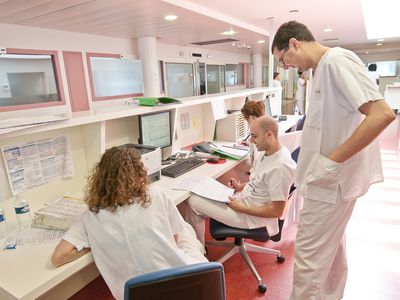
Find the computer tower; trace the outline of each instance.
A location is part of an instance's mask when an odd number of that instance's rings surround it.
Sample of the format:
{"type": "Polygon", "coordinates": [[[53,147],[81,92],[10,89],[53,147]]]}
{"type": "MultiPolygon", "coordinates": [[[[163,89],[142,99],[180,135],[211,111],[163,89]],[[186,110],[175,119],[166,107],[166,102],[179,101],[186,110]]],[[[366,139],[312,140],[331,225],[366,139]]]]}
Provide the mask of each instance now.
{"type": "Polygon", "coordinates": [[[228,141],[235,142],[246,137],[247,129],[247,123],[244,118],[240,111],[236,111],[229,114],[224,118],[216,121],[216,139],[219,141],[228,141]]]}

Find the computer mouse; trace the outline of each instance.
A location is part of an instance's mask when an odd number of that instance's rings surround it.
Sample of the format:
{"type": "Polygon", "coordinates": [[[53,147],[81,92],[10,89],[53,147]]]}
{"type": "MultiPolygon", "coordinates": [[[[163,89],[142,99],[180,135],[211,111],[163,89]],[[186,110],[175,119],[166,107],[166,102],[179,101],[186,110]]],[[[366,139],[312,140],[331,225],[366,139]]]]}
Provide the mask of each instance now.
{"type": "Polygon", "coordinates": [[[214,163],[219,161],[219,158],[217,157],[209,157],[206,161],[210,163],[214,163]]]}

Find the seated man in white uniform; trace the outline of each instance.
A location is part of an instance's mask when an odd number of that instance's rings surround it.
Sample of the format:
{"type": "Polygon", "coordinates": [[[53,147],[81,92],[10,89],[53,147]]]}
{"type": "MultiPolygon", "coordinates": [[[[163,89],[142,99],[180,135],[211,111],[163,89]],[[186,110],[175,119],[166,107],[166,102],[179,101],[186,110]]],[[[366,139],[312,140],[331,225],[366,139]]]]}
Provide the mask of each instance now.
{"type": "Polygon", "coordinates": [[[226,225],[239,228],[250,229],[266,227],[270,235],[277,234],[279,230],[278,225],[278,218],[282,215],[290,188],[293,182],[296,163],[292,160],[291,155],[288,149],[280,144],[278,138],[278,123],[270,117],[262,116],[252,122],[250,128],[251,142],[255,144],[258,151],[264,151],[264,155],[250,175],[249,182],[245,183],[241,183],[232,178],[229,185],[234,188],[236,193],[229,199],[230,203],[226,204],[221,202],[210,200],[193,194],[189,199],[189,203],[186,213],[186,219],[194,228],[198,239],[205,245],[204,233],[205,229],[205,218],[210,217],[226,225]]]}
{"type": "Polygon", "coordinates": [[[161,191],[147,184],[147,173],[140,159],[140,154],[133,146],[126,145],[108,149],[96,166],[89,180],[86,188],[85,199],[89,209],[83,214],[81,220],[73,225],[67,232],[53,253],[52,262],[55,267],[76,259],[91,250],[95,263],[113,295],[117,299],[124,299],[124,285],[127,280],[137,275],[174,267],[208,261],[203,255],[203,248],[197,239],[191,226],[184,221],[173,202],[161,191]]]}

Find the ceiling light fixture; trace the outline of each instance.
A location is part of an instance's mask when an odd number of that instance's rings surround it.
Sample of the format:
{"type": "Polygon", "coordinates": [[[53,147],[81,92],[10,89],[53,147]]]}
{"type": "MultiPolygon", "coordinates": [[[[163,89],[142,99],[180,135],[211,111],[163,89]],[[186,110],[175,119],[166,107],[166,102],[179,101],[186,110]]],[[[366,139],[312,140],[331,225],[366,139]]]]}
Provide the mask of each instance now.
{"type": "Polygon", "coordinates": [[[366,51],[365,54],[369,54],[369,51],[366,51]]]}
{"type": "Polygon", "coordinates": [[[327,28],[322,31],[326,32],[331,32],[334,30],[331,28],[327,28]]]}
{"type": "Polygon", "coordinates": [[[261,44],[265,43],[265,40],[259,40],[258,43],[261,44]]]}
{"type": "Polygon", "coordinates": [[[385,40],[383,39],[378,39],[377,42],[383,42],[385,40]]]}
{"type": "Polygon", "coordinates": [[[375,44],[378,46],[382,46],[384,44],[380,43],[375,44]]]}
{"type": "Polygon", "coordinates": [[[227,36],[232,35],[233,35],[237,33],[237,32],[232,29],[234,28],[231,28],[227,31],[225,31],[220,34],[225,35],[229,35],[227,36]]]}
{"type": "Polygon", "coordinates": [[[164,18],[165,20],[170,21],[176,20],[178,17],[175,15],[166,15],[164,18]]]}

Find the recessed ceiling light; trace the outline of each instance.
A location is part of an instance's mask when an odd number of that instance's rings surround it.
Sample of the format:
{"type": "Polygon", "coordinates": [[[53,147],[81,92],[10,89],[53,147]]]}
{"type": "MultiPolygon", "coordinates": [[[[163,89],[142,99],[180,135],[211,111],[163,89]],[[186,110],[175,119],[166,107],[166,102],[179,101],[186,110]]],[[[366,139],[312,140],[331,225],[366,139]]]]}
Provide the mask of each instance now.
{"type": "Polygon", "coordinates": [[[384,44],[380,43],[375,44],[378,46],[382,46],[384,44]]]}
{"type": "Polygon", "coordinates": [[[230,30],[222,32],[221,34],[224,35],[233,35],[237,33],[236,31],[235,31],[231,28],[230,30]]]}
{"type": "Polygon", "coordinates": [[[383,40],[385,39],[379,39],[376,41],[381,42],[385,41],[383,40]]]}
{"type": "Polygon", "coordinates": [[[334,30],[331,28],[327,28],[322,31],[326,32],[331,32],[334,30]]]}
{"type": "Polygon", "coordinates": [[[178,17],[175,15],[166,15],[164,18],[165,20],[170,21],[176,20],[178,17]]]}
{"type": "Polygon", "coordinates": [[[265,40],[259,40],[258,43],[261,44],[265,43],[265,40]]]}
{"type": "Polygon", "coordinates": [[[369,54],[369,51],[366,51],[365,54],[369,54]]]}

